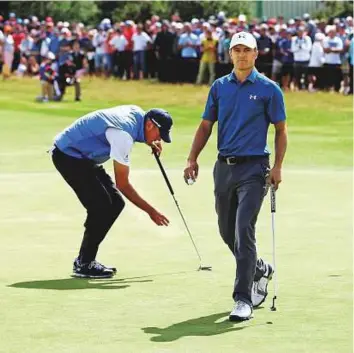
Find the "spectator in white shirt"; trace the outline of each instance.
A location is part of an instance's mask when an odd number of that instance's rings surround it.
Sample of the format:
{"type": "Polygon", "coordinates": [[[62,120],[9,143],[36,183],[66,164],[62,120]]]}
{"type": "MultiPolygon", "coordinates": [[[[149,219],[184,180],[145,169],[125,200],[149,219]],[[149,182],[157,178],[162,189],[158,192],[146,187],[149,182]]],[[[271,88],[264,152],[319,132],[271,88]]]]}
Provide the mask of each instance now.
{"type": "Polygon", "coordinates": [[[304,26],[300,26],[297,31],[297,35],[292,38],[291,50],[294,55],[294,72],[295,84],[297,89],[304,89],[302,81],[304,75],[304,83],[307,88],[307,70],[310,58],[310,55],[312,46],[312,42],[310,37],[306,35],[304,26]]]}
{"type": "Polygon", "coordinates": [[[136,33],[132,36],[133,48],[133,57],[134,79],[144,78],[142,77],[146,72],[145,52],[148,46],[152,44],[152,41],[149,35],[145,32],[143,32],[143,24],[138,24],[136,29],[136,33]]]}
{"type": "Polygon", "coordinates": [[[116,67],[116,71],[113,73],[115,77],[123,78],[124,70],[124,61],[125,59],[124,54],[127,44],[128,46],[128,41],[122,33],[119,27],[116,30],[116,34],[110,41],[110,45],[115,49],[114,56],[114,66],[116,67]]]}
{"type": "Polygon", "coordinates": [[[92,43],[95,48],[95,72],[99,77],[104,70],[104,60],[106,52],[105,49],[105,42],[107,37],[105,32],[100,28],[93,38],[92,43]]]}
{"type": "Polygon", "coordinates": [[[324,68],[326,80],[325,83],[325,88],[329,89],[334,86],[335,91],[339,92],[341,84],[342,76],[341,63],[341,59],[340,55],[343,51],[343,43],[341,39],[336,35],[336,26],[329,26],[326,28],[327,36],[323,41],[324,53],[325,51],[324,60],[324,68]]]}
{"type": "Polygon", "coordinates": [[[315,34],[315,40],[312,46],[311,56],[310,59],[308,72],[309,76],[308,78],[309,82],[309,88],[308,88],[310,92],[314,92],[316,89],[323,88],[323,80],[324,76],[323,73],[324,55],[323,42],[325,35],[320,32],[315,34]]]}

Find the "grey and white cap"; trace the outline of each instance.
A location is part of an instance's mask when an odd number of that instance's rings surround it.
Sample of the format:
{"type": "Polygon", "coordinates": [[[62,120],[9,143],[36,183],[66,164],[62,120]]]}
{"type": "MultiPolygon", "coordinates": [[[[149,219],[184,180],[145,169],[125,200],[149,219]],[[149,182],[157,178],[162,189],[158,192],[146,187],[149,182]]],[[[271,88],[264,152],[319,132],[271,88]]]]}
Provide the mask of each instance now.
{"type": "Polygon", "coordinates": [[[244,45],[252,49],[257,48],[257,42],[255,38],[251,33],[247,32],[237,32],[239,33],[235,33],[232,38],[231,41],[229,49],[231,49],[237,45],[244,45]]]}

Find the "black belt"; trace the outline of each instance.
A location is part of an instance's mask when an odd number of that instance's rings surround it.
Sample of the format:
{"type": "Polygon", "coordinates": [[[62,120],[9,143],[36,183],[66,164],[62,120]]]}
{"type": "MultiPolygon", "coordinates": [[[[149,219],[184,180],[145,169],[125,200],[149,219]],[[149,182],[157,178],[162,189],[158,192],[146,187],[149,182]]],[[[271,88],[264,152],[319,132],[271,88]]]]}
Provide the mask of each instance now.
{"type": "Polygon", "coordinates": [[[222,162],[226,162],[228,165],[232,165],[246,163],[246,162],[258,159],[267,158],[268,156],[264,155],[260,155],[240,156],[223,156],[219,154],[218,156],[218,160],[222,162]]]}

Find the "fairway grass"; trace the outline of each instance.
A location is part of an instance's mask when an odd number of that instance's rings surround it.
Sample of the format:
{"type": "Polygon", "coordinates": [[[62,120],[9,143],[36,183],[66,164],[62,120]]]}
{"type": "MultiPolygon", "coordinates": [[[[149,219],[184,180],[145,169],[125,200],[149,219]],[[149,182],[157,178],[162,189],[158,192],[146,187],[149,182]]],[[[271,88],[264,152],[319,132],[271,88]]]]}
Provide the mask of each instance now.
{"type": "MultiPolygon", "coordinates": [[[[86,81],[83,85],[83,103],[74,103],[71,90],[63,103],[40,104],[33,102],[38,82],[27,80],[21,82],[0,83],[0,194],[2,214],[0,220],[1,249],[0,298],[0,353],[105,353],[111,352],[134,353],[308,353],[352,353],[352,115],[351,98],[328,94],[301,93],[285,95],[289,120],[289,149],[280,190],[277,194],[276,232],[278,276],[278,312],[269,311],[273,289],[271,282],[269,298],[250,321],[237,324],[228,322],[227,317],[233,303],[231,297],[235,267],[232,256],[218,234],[213,195],[212,169],[216,154],[215,133],[200,158],[201,172],[197,183],[187,187],[181,179],[186,156],[208,92],[207,87],[161,85],[147,82],[86,81]],[[92,110],[123,103],[139,104],[145,109],[156,106],[168,109],[175,118],[172,145],[166,145],[162,159],[180,205],[202,256],[204,265],[212,265],[213,272],[196,271],[199,262],[173,201],[155,162],[145,145],[135,146],[132,156],[131,181],[141,194],[168,217],[172,223],[166,228],[156,227],[147,216],[129,203],[101,246],[98,261],[119,267],[117,277],[107,280],[78,280],[70,277],[72,263],[80,243],[85,213],[75,196],[56,172],[47,153],[54,135],[80,115],[92,110]]],[[[259,254],[270,262],[272,257],[271,217],[268,196],[259,215],[257,239],[259,254]]],[[[111,164],[106,163],[107,170],[111,173],[111,164]]]]}

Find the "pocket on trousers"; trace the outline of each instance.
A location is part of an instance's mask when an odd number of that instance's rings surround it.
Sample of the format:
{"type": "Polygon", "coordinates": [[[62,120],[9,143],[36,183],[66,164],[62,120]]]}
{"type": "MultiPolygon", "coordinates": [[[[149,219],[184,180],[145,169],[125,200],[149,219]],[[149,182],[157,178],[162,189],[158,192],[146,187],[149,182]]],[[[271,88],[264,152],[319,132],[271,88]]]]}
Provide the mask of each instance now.
{"type": "Polygon", "coordinates": [[[217,194],[228,192],[230,184],[230,179],[231,177],[230,170],[229,166],[225,163],[218,161],[216,161],[213,172],[214,182],[214,193],[217,194]]]}
{"type": "Polygon", "coordinates": [[[262,175],[264,182],[264,196],[266,196],[268,192],[269,188],[269,186],[266,182],[270,172],[270,167],[268,159],[267,161],[264,161],[260,162],[260,166],[262,175]]]}

